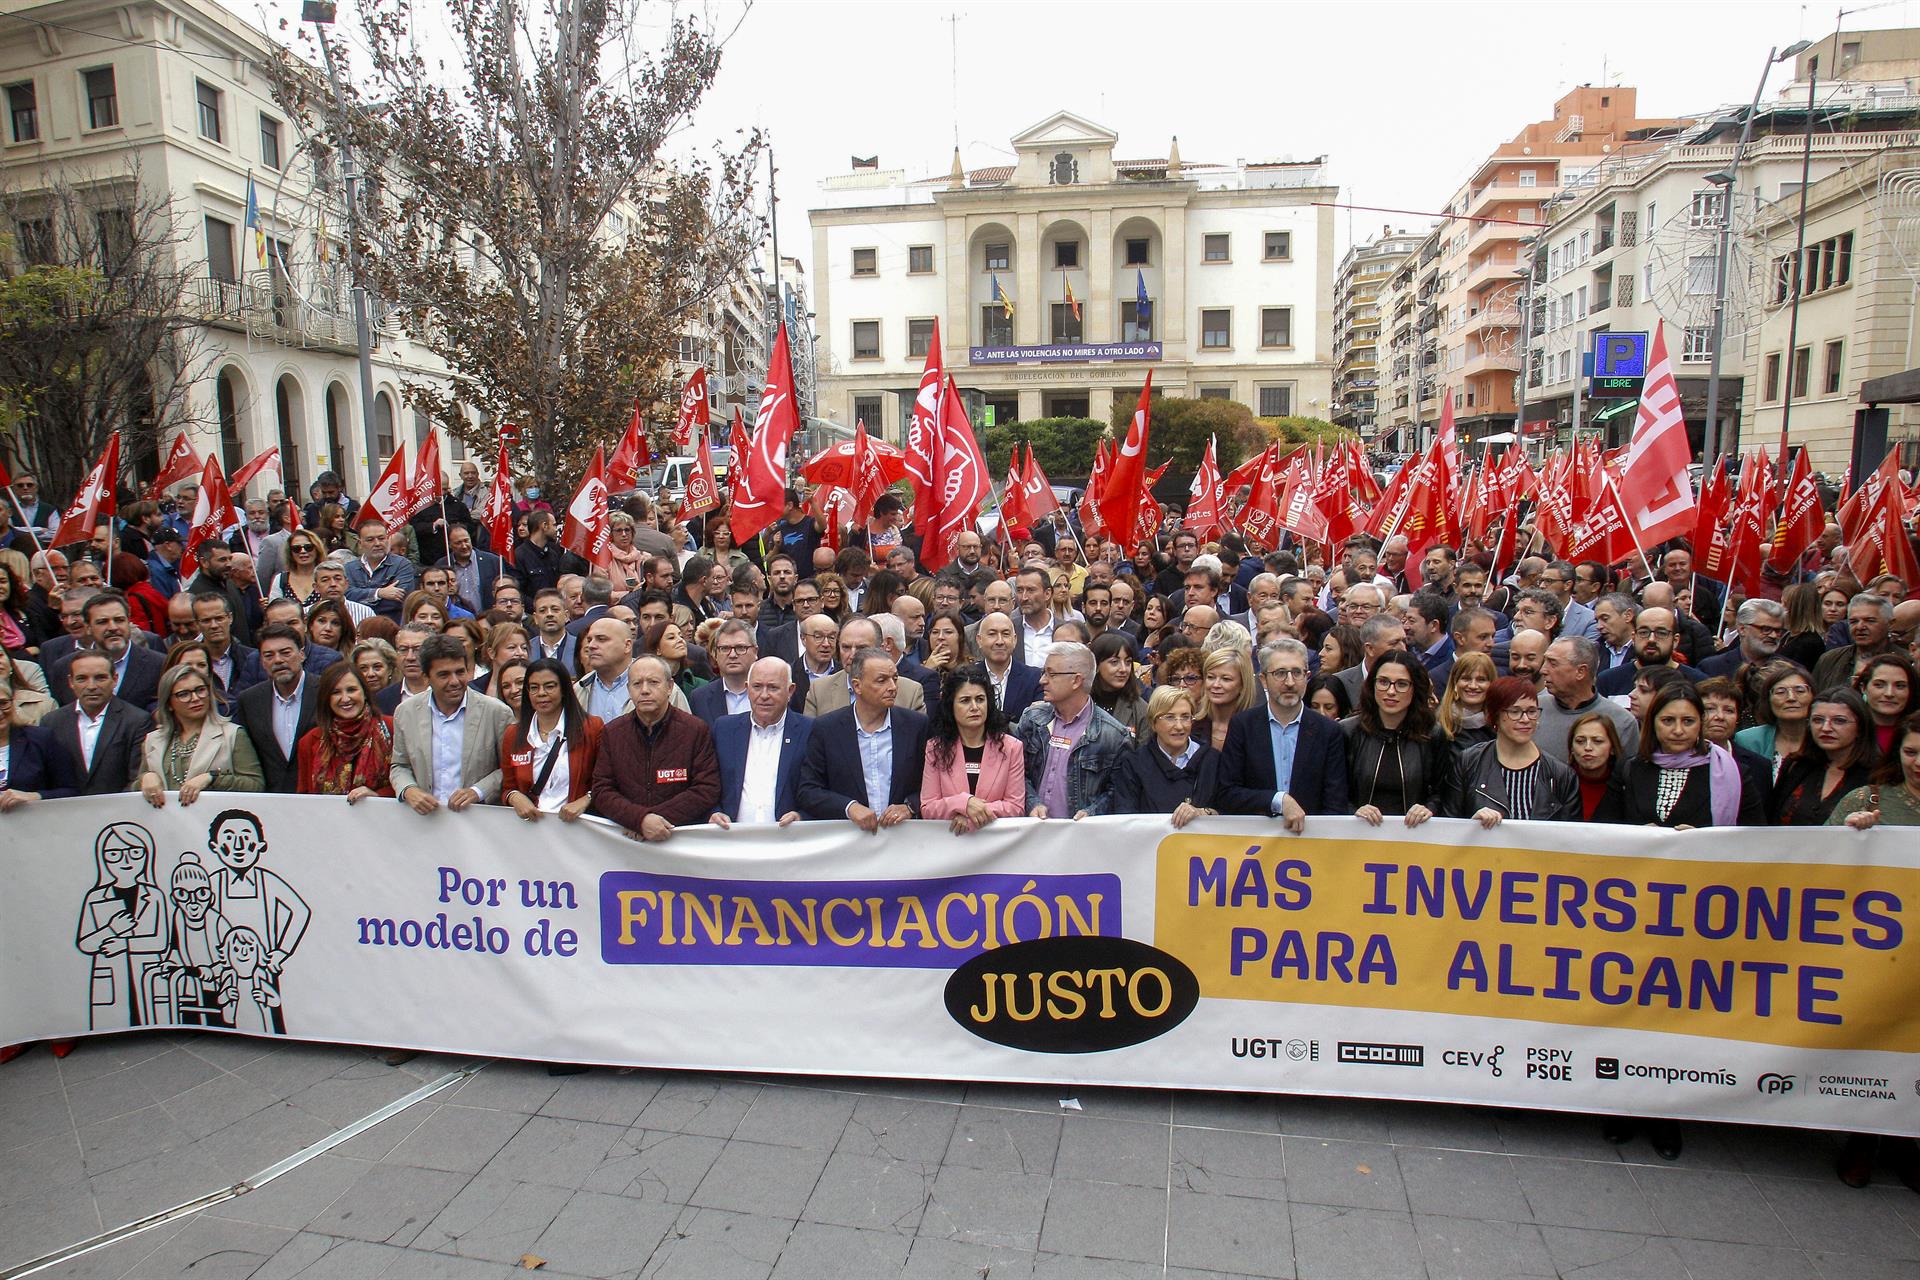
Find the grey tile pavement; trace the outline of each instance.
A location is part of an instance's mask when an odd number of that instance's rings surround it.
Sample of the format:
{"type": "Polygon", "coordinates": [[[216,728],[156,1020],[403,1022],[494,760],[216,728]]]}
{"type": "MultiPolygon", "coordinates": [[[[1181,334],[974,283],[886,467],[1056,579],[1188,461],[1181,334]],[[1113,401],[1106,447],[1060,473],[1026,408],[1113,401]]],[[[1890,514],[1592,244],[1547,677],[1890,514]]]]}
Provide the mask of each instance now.
{"type": "MultiPolygon", "coordinates": [[[[1613,1148],[1582,1115],[1275,1096],[609,1070],[559,1078],[536,1064],[496,1062],[252,1191],[41,1272],[57,1280],[230,1277],[258,1280],[503,1280],[532,1273],[550,1277],[976,1280],[1217,1280],[1229,1276],[1457,1280],[1642,1277],[1674,1280],[1920,1280],[1920,1200],[1885,1171],[1873,1188],[1849,1191],[1831,1176],[1837,1134],[1691,1124],[1680,1160],[1658,1160],[1643,1141],[1613,1148]]],[[[130,1035],[83,1042],[63,1061],[39,1049],[0,1069],[0,1270],[245,1179],[461,1065],[429,1054],[395,1069],[363,1049],[211,1036],[130,1035]]]]}

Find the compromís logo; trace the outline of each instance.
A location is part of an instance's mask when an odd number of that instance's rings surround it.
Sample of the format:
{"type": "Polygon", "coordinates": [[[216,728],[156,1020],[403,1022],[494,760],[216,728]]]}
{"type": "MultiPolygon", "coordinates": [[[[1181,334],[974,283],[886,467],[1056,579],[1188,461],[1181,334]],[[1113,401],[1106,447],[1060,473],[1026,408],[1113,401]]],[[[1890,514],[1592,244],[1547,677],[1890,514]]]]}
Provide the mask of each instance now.
{"type": "Polygon", "coordinates": [[[986,951],[956,968],[946,983],[944,998],[949,1015],[972,1035],[1012,1048],[1041,1053],[1092,1053],[1127,1047],[1167,1033],[1187,1018],[1199,1002],[1199,979],[1182,960],[1146,943],[1118,937],[1057,937],[1010,944],[986,951]]]}

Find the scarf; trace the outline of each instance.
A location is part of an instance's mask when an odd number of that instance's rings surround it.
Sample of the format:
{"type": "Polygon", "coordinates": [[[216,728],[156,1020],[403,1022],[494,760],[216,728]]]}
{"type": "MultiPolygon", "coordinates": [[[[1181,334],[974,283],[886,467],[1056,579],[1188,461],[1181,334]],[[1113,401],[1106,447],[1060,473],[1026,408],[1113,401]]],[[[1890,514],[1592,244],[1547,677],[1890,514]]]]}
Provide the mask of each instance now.
{"type": "Polygon", "coordinates": [[[1729,750],[1716,744],[1708,743],[1703,750],[1686,753],[1655,752],[1652,757],[1654,763],[1664,769],[1690,769],[1704,762],[1709,766],[1710,806],[1713,826],[1737,826],[1741,794],[1741,783],[1737,763],[1729,750]]]}
{"type": "Polygon", "coordinates": [[[0,648],[10,651],[24,649],[26,645],[26,637],[21,627],[7,610],[0,608],[0,648]]]}
{"type": "Polygon", "coordinates": [[[610,574],[616,586],[631,590],[640,584],[644,561],[649,557],[637,546],[625,553],[609,544],[606,553],[610,560],[610,574]]]}
{"type": "Polygon", "coordinates": [[[355,721],[333,720],[330,727],[321,733],[319,746],[314,757],[314,776],[311,780],[313,794],[346,795],[357,785],[379,786],[387,778],[391,763],[391,730],[385,718],[374,713],[364,713],[355,721]]]}
{"type": "Polygon", "coordinates": [[[1461,712],[1458,718],[1458,727],[1462,730],[1476,730],[1485,728],[1487,724],[1485,712],[1461,712]]]}

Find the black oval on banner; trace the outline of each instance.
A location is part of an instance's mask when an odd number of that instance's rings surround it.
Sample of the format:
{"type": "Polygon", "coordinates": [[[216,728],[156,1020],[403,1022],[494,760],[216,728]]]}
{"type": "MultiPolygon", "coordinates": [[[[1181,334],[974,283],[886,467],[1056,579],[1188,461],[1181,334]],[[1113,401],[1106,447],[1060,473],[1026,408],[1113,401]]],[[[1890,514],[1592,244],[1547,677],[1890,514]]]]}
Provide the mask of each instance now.
{"type": "Polygon", "coordinates": [[[999,1045],[1041,1053],[1086,1053],[1106,1051],[1144,1042],[1170,1030],[1189,1017],[1199,999],[1199,979],[1180,959],[1148,944],[1120,937],[1043,937],[985,951],[954,970],[945,987],[945,1003],[950,1016],[969,1032],[999,1045]]]}

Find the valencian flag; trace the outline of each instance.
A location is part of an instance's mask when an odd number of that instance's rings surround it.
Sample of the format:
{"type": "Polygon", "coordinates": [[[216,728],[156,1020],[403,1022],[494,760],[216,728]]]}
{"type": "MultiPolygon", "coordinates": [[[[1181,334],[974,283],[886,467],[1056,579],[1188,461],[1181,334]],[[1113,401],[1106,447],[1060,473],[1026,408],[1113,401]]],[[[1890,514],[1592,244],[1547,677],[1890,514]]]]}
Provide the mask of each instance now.
{"type": "Polygon", "coordinates": [[[258,204],[256,188],[250,173],[248,179],[244,226],[252,235],[257,263],[260,268],[265,268],[268,262],[267,249],[267,239],[258,204]]]}
{"type": "Polygon", "coordinates": [[[88,474],[69,508],[62,514],[55,534],[49,541],[50,547],[90,540],[102,517],[110,523],[117,510],[115,487],[119,467],[120,437],[118,432],[113,432],[101,456],[88,474]]]}
{"type": "Polygon", "coordinates": [[[1065,298],[1064,296],[1065,305],[1069,307],[1076,322],[1081,319],[1081,309],[1079,301],[1075,298],[1071,286],[1071,281],[1063,268],[1062,276],[1065,298]]]}
{"type": "Polygon", "coordinates": [[[779,326],[750,443],[743,457],[736,451],[734,465],[737,484],[731,516],[731,529],[735,545],[744,545],[779,518],[784,510],[787,481],[787,452],[799,424],[788,334],[784,320],[779,326]]]}
{"type": "Polygon", "coordinates": [[[1003,316],[1009,320],[1014,316],[1014,302],[1010,295],[1004,292],[998,280],[997,273],[991,273],[991,301],[1001,306],[1003,310],[1003,316]]]}

